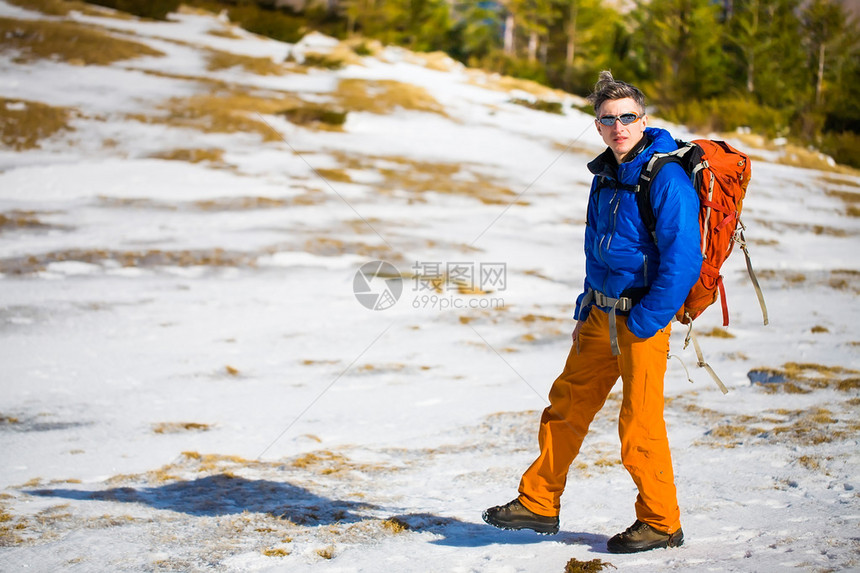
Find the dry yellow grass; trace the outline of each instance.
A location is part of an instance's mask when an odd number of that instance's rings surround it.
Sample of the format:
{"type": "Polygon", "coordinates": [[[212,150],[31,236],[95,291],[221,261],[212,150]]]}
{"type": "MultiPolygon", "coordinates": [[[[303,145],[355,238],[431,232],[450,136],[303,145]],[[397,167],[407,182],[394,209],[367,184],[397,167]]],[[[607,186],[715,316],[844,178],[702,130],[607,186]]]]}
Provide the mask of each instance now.
{"type": "Polygon", "coordinates": [[[314,552],[318,555],[324,559],[328,560],[333,558],[335,554],[335,549],[333,546],[329,546],[329,547],[318,549],[314,552]]]}
{"type": "Polygon", "coordinates": [[[572,557],[565,566],[564,573],[598,573],[608,568],[616,569],[616,567],[612,564],[608,562],[604,562],[599,559],[593,559],[589,561],[581,561],[572,557]]]}
{"type": "Polygon", "coordinates": [[[31,10],[35,10],[47,15],[60,16],[64,16],[73,10],[88,15],[97,15],[102,17],[109,16],[124,19],[130,18],[130,15],[120,12],[103,9],[97,6],[78,0],[6,0],[7,3],[31,10]]]}
{"type": "Polygon", "coordinates": [[[334,95],[342,108],[351,111],[368,112],[378,114],[387,114],[399,109],[435,113],[445,116],[443,107],[422,87],[393,80],[370,80],[347,78],[340,81],[334,95]]]}
{"type": "Polygon", "coordinates": [[[225,165],[223,157],[224,153],[223,149],[210,149],[181,148],[157,153],[150,156],[154,158],[179,161],[183,161],[193,163],[209,162],[215,165],[225,165]]]}
{"type": "Polygon", "coordinates": [[[114,261],[125,267],[137,267],[141,268],[170,266],[189,267],[199,266],[222,267],[245,267],[255,265],[257,254],[241,252],[228,252],[216,247],[216,249],[197,251],[163,251],[159,250],[137,251],[114,251],[103,249],[73,249],[0,260],[0,273],[18,275],[42,271],[46,269],[47,265],[54,262],[76,261],[94,264],[100,264],[106,261],[114,261]]]}
{"type": "Polygon", "coordinates": [[[160,107],[161,114],[128,116],[133,119],[146,123],[164,124],[195,129],[207,133],[242,133],[257,134],[265,141],[282,141],[281,135],[260,116],[276,113],[302,105],[301,100],[284,92],[251,92],[230,88],[214,81],[208,93],[185,98],[172,98],[160,107]]]}
{"type": "Polygon", "coordinates": [[[14,53],[14,61],[18,63],[27,63],[40,59],[51,59],[68,63],[84,65],[106,65],[119,61],[146,56],[163,56],[164,54],[143,44],[112,36],[103,30],[69,21],[31,20],[18,20],[0,17],[0,35],[3,39],[0,50],[14,53]]]}
{"type": "Polygon", "coordinates": [[[382,527],[387,530],[394,534],[399,534],[410,530],[411,529],[408,523],[397,517],[393,517],[382,521],[382,527]]]}
{"type": "Polygon", "coordinates": [[[710,330],[701,333],[702,336],[731,339],[736,337],[734,335],[724,328],[715,327],[710,330]]]}
{"type": "Polygon", "coordinates": [[[380,244],[372,245],[364,242],[352,241],[348,242],[343,240],[329,237],[316,237],[306,240],[303,244],[302,250],[311,254],[323,256],[331,256],[349,253],[358,255],[369,259],[386,260],[395,263],[399,262],[402,257],[399,253],[393,252],[389,246],[385,244],[380,244]]]}
{"type": "Polygon", "coordinates": [[[551,88],[530,80],[523,79],[493,74],[478,70],[470,70],[470,83],[486,88],[509,93],[513,91],[521,91],[532,95],[540,99],[557,100],[563,100],[570,96],[564,92],[551,88]]]}
{"type": "Polygon", "coordinates": [[[410,201],[424,201],[423,194],[432,192],[468,196],[487,204],[506,204],[527,205],[526,201],[519,199],[514,191],[485,174],[465,169],[469,166],[463,164],[420,161],[398,156],[363,156],[334,153],[333,157],[341,164],[342,169],[325,171],[329,175],[346,179],[350,176],[345,170],[376,171],[384,180],[374,184],[375,189],[384,193],[410,193],[410,201]]]}
{"type": "MultiPolygon", "coordinates": [[[[827,195],[841,199],[844,202],[847,214],[852,217],[860,217],[860,204],[860,192],[838,189],[832,189],[828,188],[826,191],[827,195]]],[[[842,184],[847,184],[847,182],[843,182],[842,184]]]]}
{"type": "Polygon", "coordinates": [[[784,154],[780,156],[777,162],[779,164],[844,174],[857,174],[857,170],[845,166],[832,163],[832,160],[820,152],[793,145],[787,145],[784,154]]]}
{"type": "MultiPolygon", "coordinates": [[[[330,131],[340,131],[347,118],[347,112],[337,109],[333,109],[317,104],[312,105],[300,106],[282,110],[279,114],[284,116],[291,122],[295,124],[330,131]]],[[[317,171],[322,174],[322,169],[317,171]]]]}
{"type": "Polygon", "coordinates": [[[218,30],[210,30],[206,32],[209,35],[216,37],[230,39],[241,39],[241,36],[232,29],[226,27],[218,30]]]}
{"type": "MultiPolygon", "coordinates": [[[[860,188],[860,183],[852,179],[848,179],[839,177],[828,176],[824,176],[820,178],[824,183],[847,186],[856,188],[860,188]]],[[[856,202],[860,196],[860,189],[858,191],[852,194],[856,202]]]]}
{"type": "Polygon", "coordinates": [[[191,431],[207,431],[211,429],[211,425],[209,424],[188,422],[164,422],[160,423],[152,424],[152,431],[157,434],[169,434],[186,432],[191,431]]]}
{"type": "Polygon", "coordinates": [[[54,226],[49,224],[43,223],[38,217],[39,213],[31,210],[15,210],[5,213],[0,213],[0,231],[11,229],[45,229],[54,228],[54,226]]]}
{"type": "Polygon", "coordinates": [[[206,54],[208,60],[207,69],[210,71],[217,71],[237,67],[249,73],[265,76],[274,75],[282,75],[290,71],[284,65],[274,62],[271,58],[265,57],[256,57],[209,49],[206,54]]]}
{"type": "Polygon", "coordinates": [[[61,132],[75,131],[70,122],[76,114],[71,110],[63,107],[54,107],[38,102],[0,98],[0,140],[4,146],[20,151],[40,147],[41,141],[61,132]]]}

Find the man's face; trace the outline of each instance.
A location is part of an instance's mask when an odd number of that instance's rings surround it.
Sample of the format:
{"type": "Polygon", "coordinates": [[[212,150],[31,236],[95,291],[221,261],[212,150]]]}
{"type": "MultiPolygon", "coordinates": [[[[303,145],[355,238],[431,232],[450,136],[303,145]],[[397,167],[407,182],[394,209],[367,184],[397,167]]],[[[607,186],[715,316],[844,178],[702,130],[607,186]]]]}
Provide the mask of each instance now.
{"type": "Polygon", "coordinates": [[[596,122],[597,129],[603,140],[612,151],[619,164],[621,163],[625,155],[640,141],[643,136],[646,125],[647,117],[643,114],[641,118],[636,121],[625,126],[617,119],[612,126],[605,126],[598,121],[601,117],[612,116],[618,116],[631,113],[638,116],[640,112],[639,108],[632,98],[608,100],[601,105],[596,122]]]}

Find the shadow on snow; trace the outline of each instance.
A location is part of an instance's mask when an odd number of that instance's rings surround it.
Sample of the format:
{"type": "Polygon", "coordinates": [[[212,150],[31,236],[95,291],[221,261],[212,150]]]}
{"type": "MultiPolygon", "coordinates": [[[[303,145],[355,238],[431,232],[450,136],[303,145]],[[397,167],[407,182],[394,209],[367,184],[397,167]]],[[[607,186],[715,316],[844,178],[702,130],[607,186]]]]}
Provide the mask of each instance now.
{"type": "Polygon", "coordinates": [[[27,491],[32,495],[79,500],[107,501],[144,504],[156,509],[173,511],[195,516],[221,516],[239,514],[244,512],[264,513],[302,525],[324,525],[336,523],[351,523],[364,519],[357,513],[378,508],[374,505],[360,502],[333,500],[311,492],[304,488],[287,483],[264,480],[253,480],[225,474],[217,474],[188,481],[179,481],[152,487],[122,487],[93,491],[70,489],[44,489],[27,491]]]}
{"type": "MultiPolygon", "coordinates": [[[[63,489],[42,489],[26,491],[31,495],[85,501],[101,501],[142,504],[160,510],[172,511],[200,517],[210,517],[240,514],[245,512],[266,514],[304,526],[314,526],[356,522],[375,518],[367,512],[379,513],[385,509],[370,503],[331,499],[292,484],[267,480],[254,480],[226,474],[217,474],[188,481],[179,481],[151,487],[119,487],[101,490],[63,489]]],[[[562,532],[554,536],[542,536],[530,531],[503,531],[482,523],[473,523],[427,513],[406,513],[391,516],[407,526],[410,531],[431,533],[440,536],[429,543],[452,547],[478,547],[499,544],[527,545],[548,541],[591,546],[592,550],[600,552],[605,549],[606,537],[588,533],[562,532]]]]}

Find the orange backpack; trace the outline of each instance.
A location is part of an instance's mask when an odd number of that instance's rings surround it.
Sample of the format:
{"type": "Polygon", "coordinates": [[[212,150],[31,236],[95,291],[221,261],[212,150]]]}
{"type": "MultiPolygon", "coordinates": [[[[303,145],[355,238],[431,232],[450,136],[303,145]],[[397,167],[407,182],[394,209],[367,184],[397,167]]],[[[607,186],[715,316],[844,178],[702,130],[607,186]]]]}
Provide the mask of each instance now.
{"type": "Polygon", "coordinates": [[[703,260],[700,276],[696,284],[692,287],[676,317],[681,322],[689,325],[686,347],[692,337],[699,360],[699,366],[706,367],[722,390],[728,392],[711,368],[704,361],[698,344],[692,334],[692,322],[720,296],[724,327],[729,325],[728,307],[720,268],[732,252],[735,243],[739,244],[745,255],[747,268],[761,306],[764,324],[768,324],[767,310],[761,289],[753,270],[743,232],[745,228],[740,219],[743,201],[751,175],[750,157],[722,141],[695,140],[691,142],[677,141],[679,149],[666,153],[656,153],[642,170],[637,188],[637,201],[643,221],[656,243],[656,221],[650,196],[650,184],[665,163],[674,162],[680,164],[688,174],[700,200],[699,220],[702,242],[701,248],[703,260]]]}

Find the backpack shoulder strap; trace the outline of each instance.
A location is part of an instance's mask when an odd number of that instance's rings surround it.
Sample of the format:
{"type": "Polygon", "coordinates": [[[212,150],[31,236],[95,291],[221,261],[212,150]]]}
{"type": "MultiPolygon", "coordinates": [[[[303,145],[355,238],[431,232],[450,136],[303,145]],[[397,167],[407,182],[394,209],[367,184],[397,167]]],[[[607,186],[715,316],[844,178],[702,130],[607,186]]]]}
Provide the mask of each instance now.
{"type": "Polygon", "coordinates": [[[657,221],[651,198],[651,184],[663,166],[669,163],[678,163],[690,175],[691,181],[695,187],[700,174],[697,165],[701,158],[701,148],[694,143],[676,140],[679,146],[677,150],[665,153],[654,153],[649,161],[642,169],[636,191],[637,204],[643,223],[650,234],[655,244],[657,243],[656,228],[657,221]]]}

